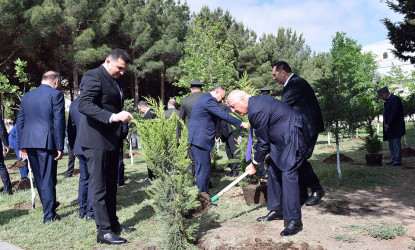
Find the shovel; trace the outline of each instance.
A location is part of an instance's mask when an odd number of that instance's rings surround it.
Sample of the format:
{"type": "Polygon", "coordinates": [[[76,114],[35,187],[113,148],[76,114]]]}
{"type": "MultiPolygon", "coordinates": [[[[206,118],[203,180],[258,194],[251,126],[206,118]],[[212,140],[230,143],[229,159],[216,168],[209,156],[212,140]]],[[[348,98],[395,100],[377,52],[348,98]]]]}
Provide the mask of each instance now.
{"type": "Polygon", "coordinates": [[[216,201],[226,192],[240,181],[248,175],[248,172],[244,172],[244,173],[231,183],[223,189],[217,194],[211,198],[211,203],[215,202],[216,201]]]}
{"type": "Polygon", "coordinates": [[[35,206],[35,199],[36,195],[34,189],[32,177],[32,171],[31,167],[30,162],[31,161],[27,160],[28,161],[29,177],[31,189],[32,201],[32,207],[34,210],[35,206]]]}

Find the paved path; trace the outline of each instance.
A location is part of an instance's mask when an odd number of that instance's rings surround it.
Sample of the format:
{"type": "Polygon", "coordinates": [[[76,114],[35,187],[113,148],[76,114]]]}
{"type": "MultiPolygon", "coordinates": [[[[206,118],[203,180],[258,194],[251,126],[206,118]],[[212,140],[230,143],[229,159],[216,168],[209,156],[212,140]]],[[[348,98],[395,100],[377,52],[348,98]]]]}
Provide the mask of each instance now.
{"type": "Polygon", "coordinates": [[[23,249],[11,244],[7,242],[1,241],[0,239],[0,249],[3,250],[23,250],[23,249]]]}

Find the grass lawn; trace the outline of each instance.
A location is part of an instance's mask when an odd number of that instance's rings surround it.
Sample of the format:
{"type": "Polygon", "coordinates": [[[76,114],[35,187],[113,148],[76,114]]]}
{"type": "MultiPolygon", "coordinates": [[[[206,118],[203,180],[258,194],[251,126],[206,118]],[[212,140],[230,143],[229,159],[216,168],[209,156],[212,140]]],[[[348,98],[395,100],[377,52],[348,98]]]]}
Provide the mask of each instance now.
{"type": "MultiPolygon", "coordinates": [[[[66,249],[70,248],[83,249],[100,248],[104,245],[96,244],[96,227],[94,221],[86,221],[78,218],[78,176],[70,178],[64,178],[68,158],[66,154],[64,159],[58,162],[57,200],[62,203],[56,212],[63,217],[61,221],[43,224],[43,211],[36,191],[36,209],[30,209],[31,199],[30,189],[16,190],[12,196],[0,194],[0,239],[19,246],[25,249],[66,249]]],[[[327,146],[327,135],[320,135],[311,162],[322,184],[328,192],[335,189],[340,190],[362,189],[369,190],[381,186],[400,185],[393,180],[407,173],[403,170],[387,166],[377,167],[367,167],[365,163],[365,151],[358,151],[363,145],[363,140],[353,140],[349,138],[343,138],[340,145],[340,152],[353,159],[350,163],[340,163],[343,179],[339,181],[336,164],[325,164],[321,162],[330,155],[335,154],[336,150],[327,146]]],[[[140,249],[155,246],[160,247],[161,225],[150,205],[151,201],[146,193],[147,184],[143,181],[147,176],[146,166],[142,159],[134,158],[134,164],[130,166],[130,159],[125,159],[126,169],[126,185],[118,189],[117,214],[121,223],[126,226],[136,227],[137,231],[130,234],[122,234],[130,243],[119,246],[104,246],[110,248],[127,249],[140,249]]],[[[218,221],[225,221],[254,220],[258,214],[258,210],[266,207],[266,205],[253,205],[249,206],[239,200],[234,202],[220,198],[218,207],[209,212],[212,216],[202,218],[201,228],[199,232],[201,236],[209,230],[218,226],[218,221]]],[[[213,188],[211,195],[215,194],[236,178],[229,177],[213,178],[213,188]]],[[[414,131],[412,125],[407,127],[407,143],[413,147],[415,140],[414,131]]],[[[386,141],[382,151],[384,157],[383,163],[388,162],[385,158],[390,156],[386,141]]],[[[10,151],[4,163],[11,164],[15,161],[14,154],[10,151]]],[[[19,171],[10,173],[12,182],[20,180],[19,171]]],[[[222,159],[218,161],[219,167],[224,167],[225,155],[224,150],[220,150],[222,159]]],[[[414,157],[403,158],[404,165],[413,165],[414,157]]],[[[74,168],[78,168],[77,161],[74,168]]],[[[334,141],[330,144],[335,147],[334,141]]],[[[229,172],[229,168],[224,169],[229,172]]]]}

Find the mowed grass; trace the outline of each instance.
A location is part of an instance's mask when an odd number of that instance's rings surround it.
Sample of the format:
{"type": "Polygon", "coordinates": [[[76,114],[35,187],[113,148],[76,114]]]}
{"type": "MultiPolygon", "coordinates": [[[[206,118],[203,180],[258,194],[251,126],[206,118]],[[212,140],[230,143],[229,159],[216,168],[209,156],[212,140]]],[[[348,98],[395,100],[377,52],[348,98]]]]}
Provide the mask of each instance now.
{"type": "MultiPolygon", "coordinates": [[[[43,224],[42,221],[43,211],[36,191],[36,209],[30,209],[31,199],[30,189],[24,190],[16,190],[12,196],[0,194],[0,239],[19,246],[25,249],[83,249],[100,248],[104,246],[96,243],[96,227],[94,221],[86,221],[78,218],[78,177],[64,178],[67,167],[67,154],[64,159],[58,162],[58,172],[57,199],[61,204],[57,211],[63,217],[61,221],[43,224]],[[16,209],[20,207],[25,207],[25,209],[16,209]]],[[[384,166],[380,167],[367,167],[365,161],[365,151],[358,151],[363,145],[363,141],[355,140],[345,137],[340,143],[340,153],[352,158],[354,162],[348,163],[341,162],[342,179],[338,179],[337,165],[322,163],[325,158],[336,153],[336,149],[327,147],[327,135],[320,135],[311,162],[322,184],[328,191],[333,190],[371,189],[381,186],[399,185],[395,179],[406,176],[409,172],[401,167],[384,166]]],[[[145,163],[142,159],[134,158],[134,164],[130,166],[130,159],[125,159],[127,180],[126,185],[118,189],[117,202],[117,214],[121,223],[126,226],[136,227],[138,231],[121,235],[129,240],[129,244],[118,246],[105,246],[105,248],[130,249],[140,249],[153,246],[161,247],[162,223],[155,215],[151,205],[151,201],[146,193],[148,186],[144,181],[147,176],[147,171],[145,163]]],[[[222,197],[216,202],[218,206],[210,210],[207,216],[202,216],[201,221],[200,235],[214,228],[219,227],[220,222],[237,223],[244,221],[254,221],[256,217],[263,215],[266,211],[266,205],[247,205],[242,201],[229,199],[222,197]]],[[[211,191],[211,195],[214,195],[235,179],[230,177],[213,178],[214,187],[211,191]]],[[[407,127],[407,141],[412,147],[415,143],[414,131],[412,125],[407,127]]],[[[218,168],[224,168],[228,173],[230,169],[225,167],[226,154],[221,148],[220,153],[222,159],[218,161],[218,168]]],[[[414,167],[414,157],[403,158],[404,167],[414,167]]],[[[16,159],[11,151],[6,158],[6,164],[12,164],[16,159]]],[[[18,181],[20,177],[19,172],[10,173],[12,181],[18,181]]],[[[384,142],[383,154],[384,158],[390,156],[386,142],[384,142]]],[[[408,194],[414,194],[415,190],[411,189],[408,194]]],[[[333,139],[330,145],[335,146],[333,139]]],[[[363,137],[364,133],[358,135],[363,137]]],[[[384,163],[388,161],[384,159],[384,163]]]]}

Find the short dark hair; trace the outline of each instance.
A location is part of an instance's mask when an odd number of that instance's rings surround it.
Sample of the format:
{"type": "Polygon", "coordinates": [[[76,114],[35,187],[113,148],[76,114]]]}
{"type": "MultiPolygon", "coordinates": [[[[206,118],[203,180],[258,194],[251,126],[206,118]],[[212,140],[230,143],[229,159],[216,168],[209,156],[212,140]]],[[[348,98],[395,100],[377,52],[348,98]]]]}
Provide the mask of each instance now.
{"type": "Polygon", "coordinates": [[[217,89],[224,90],[225,90],[223,86],[221,85],[219,85],[214,87],[210,90],[212,91],[219,90],[217,89]]]}
{"type": "Polygon", "coordinates": [[[276,67],[276,70],[279,71],[283,70],[288,73],[292,73],[291,68],[287,62],[283,61],[276,61],[275,63],[274,61],[273,68],[276,67]]]}
{"type": "Polygon", "coordinates": [[[48,71],[44,73],[42,77],[42,80],[53,80],[60,79],[60,74],[58,72],[54,71],[48,71]]]}
{"type": "Polygon", "coordinates": [[[169,99],[168,104],[168,105],[176,107],[177,105],[177,103],[175,99],[169,99]]]}
{"type": "Polygon", "coordinates": [[[147,102],[143,101],[140,101],[138,104],[138,106],[143,107],[143,106],[148,107],[148,106],[147,102]]]}
{"type": "Polygon", "coordinates": [[[113,59],[117,60],[117,59],[121,58],[125,63],[129,64],[131,61],[131,59],[127,52],[121,49],[117,48],[115,49],[114,49],[108,54],[107,58],[110,57],[113,59]]]}

